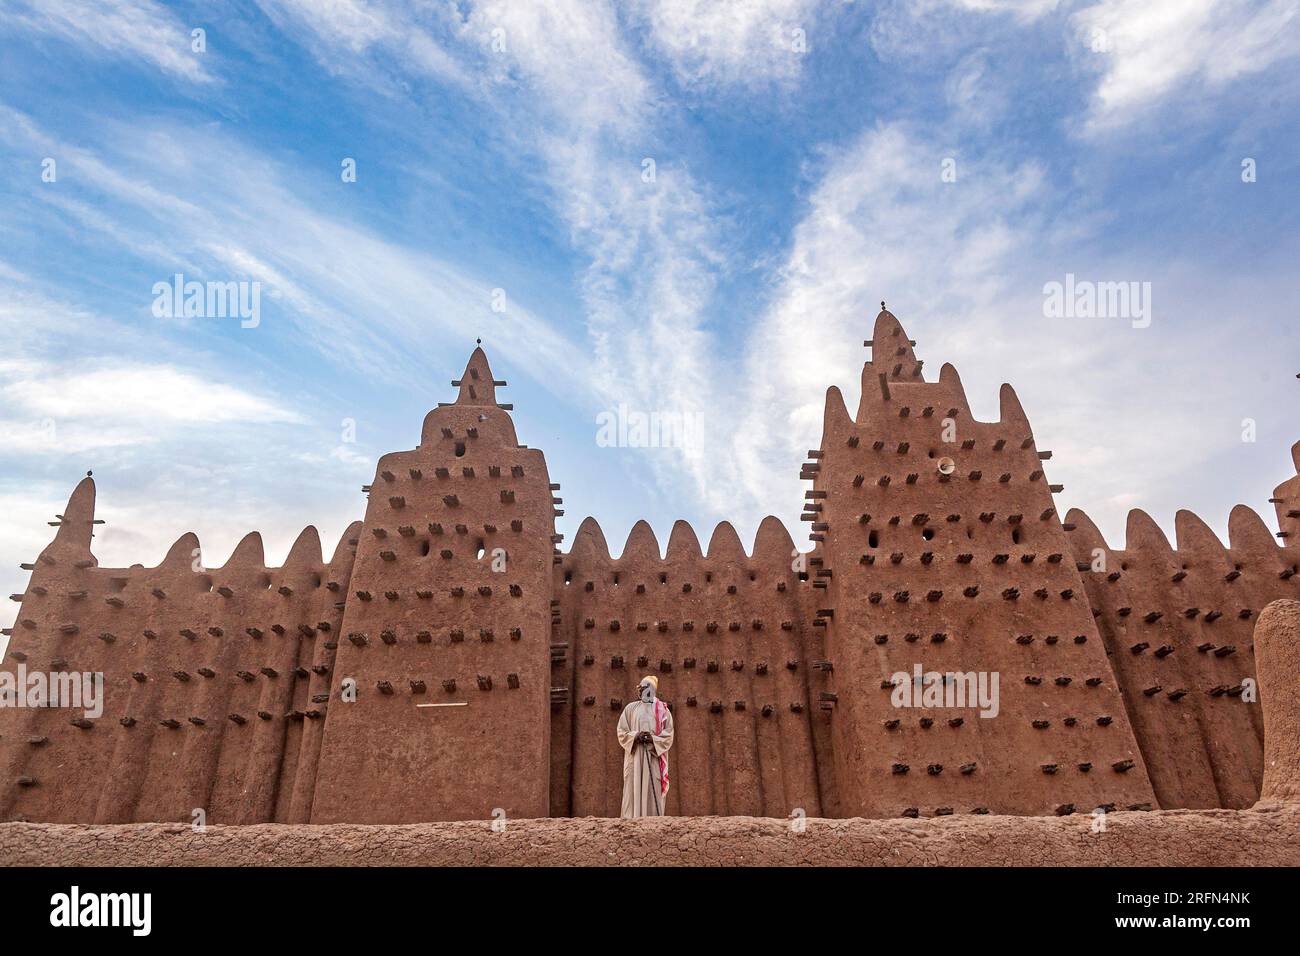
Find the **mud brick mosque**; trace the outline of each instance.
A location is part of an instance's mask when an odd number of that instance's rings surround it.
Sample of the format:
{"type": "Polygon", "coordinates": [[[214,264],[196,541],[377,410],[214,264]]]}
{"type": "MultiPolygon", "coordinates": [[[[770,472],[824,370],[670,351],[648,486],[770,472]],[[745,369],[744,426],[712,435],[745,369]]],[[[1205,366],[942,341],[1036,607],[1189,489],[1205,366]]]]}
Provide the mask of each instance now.
{"type": "Polygon", "coordinates": [[[1143,511],[1130,513],[1124,551],[1109,546],[1083,512],[1057,513],[1047,463],[1011,386],[1002,386],[998,422],[974,421],[957,371],[949,364],[929,383],[899,321],[881,309],[855,415],[834,386],[827,391],[822,441],[802,467],[812,550],[799,561],[788,529],[769,516],[749,552],[726,522],[703,545],[689,524],[677,522],[663,551],[647,523],[638,523],[615,560],[596,521],[584,520],[567,552],[554,528],[559,500],[542,451],[521,445],[481,348],[471,355],[455,400],[427,414],[417,447],[380,458],[364,518],[349,527],[327,561],[314,527],[301,533],[282,567],[266,567],[259,534],[245,536],[223,568],[192,570],[196,535],[182,535],[158,567],[101,568],[91,551],[96,488],[89,477],[76,486],[51,543],[34,561],[2,670],[103,672],[107,704],[97,721],[65,709],[0,706],[0,821],[97,822],[189,821],[196,807],[213,823],[366,823],[619,814],[622,776],[614,723],[643,673],[655,673],[677,723],[669,814],[855,817],[1087,813],[1096,808],[1246,808],[1258,798],[1264,766],[1252,636],[1256,615],[1273,599],[1300,598],[1300,475],[1276,488],[1277,535],[1247,506],[1232,509],[1227,546],[1192,512],[1178,513],[1174,546],[1143,511]],[[932,672],[998,672],[1000,710],[895,708],[892,676],[919,663],[932,672]]]}

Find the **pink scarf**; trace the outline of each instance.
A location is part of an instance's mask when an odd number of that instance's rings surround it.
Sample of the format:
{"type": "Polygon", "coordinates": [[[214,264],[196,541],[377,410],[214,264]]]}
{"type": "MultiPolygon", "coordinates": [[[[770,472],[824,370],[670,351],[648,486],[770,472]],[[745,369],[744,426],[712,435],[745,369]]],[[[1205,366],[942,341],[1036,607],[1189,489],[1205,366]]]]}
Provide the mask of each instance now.
{"type": "MultiPolygon", "coordinates": [[[[656,697],[654,710],[655,718],[655,733],[658,737],[662,733],[667,709],[665,704],[656,697]]],[[[668,760],[666,754],[660,754],[658,760],[661,782],[661,794],[665,796],[669,788],[668,760]]]]}

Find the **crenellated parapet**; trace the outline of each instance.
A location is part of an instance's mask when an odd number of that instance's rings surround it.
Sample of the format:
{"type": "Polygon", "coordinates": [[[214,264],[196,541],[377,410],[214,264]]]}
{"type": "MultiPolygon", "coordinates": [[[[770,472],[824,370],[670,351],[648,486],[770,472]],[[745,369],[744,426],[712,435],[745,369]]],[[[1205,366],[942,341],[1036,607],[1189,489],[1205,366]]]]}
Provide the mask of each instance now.
{"type": "Polygon", "coordinates": [[[35,562],[3,668],[10,675],[55,674],[65,681],[103,675],[102,714],[87,718],[84,708],[0,707],[0,818],[74,822],[193,821],[197,809],[211,822],[306,821],[294,792],[310,784],[315,768],[308,726],[323,716],[324,706],[311,703],[313,666],[327,666],[337,634],[359,525],[349,527],[329,564],[324,562],[315,528],[305,529],[280,568],[266,566],[259,534],[248,534],[221,568],[206,568],[197,536],[181,536],[157,567],[101,568],[91,551],[95,488],[88,477],[75,489],[53,542],[35,562]]]}
{"type": "Polygon", "coordinates": [[[668,813],[786,816],[797,810],[813,815],[830,811],[834,798],[824,712],[820,710],[822,628],[814,610],[820,593],[820,557],[799,552],[781,522],[769,516],[760,525],[751,554],[747,553],[733,527],[725,522],[715,527],[705,551],[689,523],[676,522],[664,553],[648,523],[636,523],[618,559],[611,557],[599,525],[590,517],[579,527],[572,548],[555,569],[564,644],[557,649],[557,665],[572,683],[571,718],[559,717],[556,736],[569,732],[567,780],[557,791],[572,791],[572,815],[618,813],[623,757],[610,732],[611,720],[631,697],[642,674],[658,674],[661,694],[673,709],[677,730],[674,783],[668,799],[668,813]]]}
{"type": "Polygon", "coordinates": [[[1253,630],[1260,611],[1273,600],[1300,596],[1296,551],[1278,546],[1258,514],[1240,504],[1230,513],[1228,546],[1195,514],[1181,510],[1175,518],[1176,549],[1145,511],[1130,511],[1124,549],[1111,548],[1085,513],[1071,510],[1066,523],[1074,557],[1083,576],[1089,599],[1133,722],[1160,804],[1168,808],[1244,808],[1255,802],[1259,792],[1263,722],[1253,659],[1253,630]]]}

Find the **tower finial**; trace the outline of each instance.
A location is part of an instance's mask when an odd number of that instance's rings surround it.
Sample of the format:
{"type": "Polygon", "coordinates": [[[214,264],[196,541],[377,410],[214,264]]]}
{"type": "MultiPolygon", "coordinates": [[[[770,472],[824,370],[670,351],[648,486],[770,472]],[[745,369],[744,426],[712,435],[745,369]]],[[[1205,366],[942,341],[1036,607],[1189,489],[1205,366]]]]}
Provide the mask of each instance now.
{"type": "Polygon", "coordinates": [[[874,389],[878,374],[885,374],[890,382],[921,382],[921,363],[913,352],[914,341],[908,338],[900,323],[894,315],[883,308],[882,300],[882,311],[876,318],[872,337],[868,342],[872,347],[871,376],[866,385],[874,389]]]}
{"type": "Polygon", "coordinates": [[[54,540],[48,548],[70,548],[88,553],[91,546],[94,525],[103,523],[101,519],[95,519],[95,505],[96,491],[93,477],[86,475],[75,487],[62,514],[58,515],[56,524],[58,529],[54,540]]]}
{"type": "Polygon", "coordinates": [[[471,354],[464,373],[460,379],[453,382],[460,390],[456,403],[460,405],[496,405],[495,387],[506,383],[494,381],[485,354],[479,345],[471,354]]]}

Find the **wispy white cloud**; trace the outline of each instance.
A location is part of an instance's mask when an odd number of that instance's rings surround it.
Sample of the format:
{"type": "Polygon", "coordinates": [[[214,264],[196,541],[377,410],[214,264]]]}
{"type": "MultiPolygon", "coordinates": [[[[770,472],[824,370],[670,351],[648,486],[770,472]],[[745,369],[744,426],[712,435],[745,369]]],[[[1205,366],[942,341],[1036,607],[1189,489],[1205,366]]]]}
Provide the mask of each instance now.
{"type": "MultiPolygon", "coordinates": [[[[715,407],[717,384],[708,359],[715,353],[707,312],[720,275],[727,267],[722,225],[701,186],[663,138],[664,100],[624,33],[613,3],[488,1],[468,5],[459,24],[434,24],[406,3],[391,3],[366,7],[389,26],[363,31],[366,41],[395,54],[394,30],[405,38],[421,34],[455,58],[464,73],[485,77],[473,95],[499,118],[503,134],[522,155],[536,158],[536,173],[550,207],[568,229],[575,252],[585,262],[580,278],[589,342],[596,361],[568,362],[564,368],[582,368],[589,410],[622,403],[643,410],[695,414],[715,407]]],[[[345,18],[307,5],[264,3],[288,24],[299,23],[298,39],[349,73],[358,66],[338,65],[350,48],[345,18]]],[[[648,463],[665,482],[685,472],[702,490],[709,487],[703,450],[695,447],[678,458],[654,455],[648,463]]],[[[750,26],[780,13],[775,7],[737,13],[750,26]]],[[[413,75],[427,73],[419,63],[407,63],[413,75]]],[[[705,31],[723,31],[722,22],[714,22],[705,31]]],[[[311,269],[304,261],[295,275],[311,269]]]]}
{"type": "Polygon", "coordinates": [[[700,83],[759,87],[791,82],[801,74],[805,56],[812,52],[815,45],[830,39],[816,30],[820,9],[829,5],[817,0],[738,0],[722,3],[700,0],[643,0],[636,4],[637,15],[647,23],[652,44],[670,63],[679,82],[688,85],[700,83]]]}
{"type": "Polygon", "coordinates": [[[9,347],[0,364],[0,439],[11,454],[74,455],[90,450],[152,444],[189,427],[204,428],[228,423],[303,424],[303,416],[279,399],[228,381],[228,374],[197,358],[163,360],[165,350],[157,340],[141,335],[100,312],[76,307],[39,291],[30,278],[0,262],[0,332],[9,347]],[[151,361],[136,357],[146,347],[154,354],[151,361]]]}
{"type": "MultiPolygon", "coordinates": [[[[476,6],[470,26],[481,33],[501,28],[509,44],[505,70],[530,94],[513,114],[529,149],[541,157],[546,185],[555,211],[569,227],[574,246],[586,263],[580,281],[596,363],[592,378],[608,407],[621,403],[646,412],[681,413],[710,423],[722,388],[711,360],[718,348],[708,315],[719,277],[728,267],[722,225],[705,191],[662,138],[662,98],[624,38],[611,4],[490,2],[476,6]]],[[[721,501],[710,482],[704,442],[677,455],[648,455],[647,465],[665,487],[685,475],[699,494],[721,501]]]]}
{"type": "Polygon", "coordinates": [[[64,40],[92,53],[124,60],[141,60],[170,75],[194,83],[212,83],[215,78],[204,65],[205,54],[192,50],[191,30],[203,24],[186,25],[164,6],[151,0],[13,0],[0,9],[0,23],[34,33],[64,40]]]}
{"type": "MultiPolygon", "coordinates": [[[[452,48],[434,35],[436,30],[457,26],[461,22],[452,4],[426,4],[390,3],[383,0],[333,0],[327,3],[316,0],[255,0],[264,13],[284,31],[294,33],[308,32],[308,46],[317,50],[321,64],[330,71],[344,73],[369,85],[379,85],[377,77],[389,78],[407,71],[433,76],[469,91],[479,80],[452,48]],[[367,69],[357,69],[363,61],[367,69]]],[[[398,93],[401,89],[400,83],[388,91],[398,93]]]]}
{"type": "Polygon", "coordinates": [[[978,75],[971,58],[990,46],[1002,52],[998,59],[1003,78],[1008,79],[1009,55],[1017,42],[1047,42],[1060,47],[1089,106],[1085,116],[1071,118],[1080,129],[1093,133],[1128,125],[1170,100],[1217,92],[1240,78],[1261,74],[1300,54],[1300,9],[1290,0],[1082,0],[1073,4],[1053,0],[891,0],[872,18],[872,45],[882,57],[941,63],[946,58],[961,58],[948,84],[950,102],[976,91],[978,75]],[[1006,27],[1022,30],[1019,38],[1006,27]]]}
{"type": "Polygon", "coordinates": [[[1055,9],[1060,5],[1061,0],[937,0],[939,3],[969,11],[987,13],[1010,14],[1022,20],[1031,20],[1055,9]]]}
{"type": "Polygon", "coordinates": [[[1034,25],[1060,6],[1059,0],[883,0],[872,9],[868,34],[873,51],[886,62],[904,60],[924,64],[928,70],[940,66],[948,59],[968,54],[972,45],[990,44],[1000,52],[1000,62],[1005,68],[1014,54],[1014,44],[1018,38],[1008,31],[1034,25]]]}
{"type": "Polygon", "coordinates": [[[734,459],[751,508],[776,499],[790,512],[799,506],[797,468],[800,456],[820,438],[826,387],[837,383],[845,394],[851,414],[855,409],[863,354],[860,347],[883,298],[904,318],[915,309],[926,318],[945,314],[952,329],[990,308],[1005,291],[1004,266],[1024,248],[1030,206],[1043,194],[1042,170],[1030,161],[1009,165],[957,156],[950,145],[895,124],[871,129],[849,148],[829,158],[798,225],[770,307],[753,331],[747,362],[752,391],[743,403],[747,411],[735,434],[734,459]],[[957,183],[944,182],[941,175],[946,158],[956,161],[957,183]]]}
{"type": "Polygon", "coordinates": [[[33,416],[57,419],[139,423],[147,429],[169,424],[250,421],[266,423],[302,423],[302,415],[266,398],[172,366],[152,363],[111,364],[100,367],[87,367],[83,359],[76,368],[24,367],[10,377],[0,365],[0,395],[8,406],[33,416]]]}
{"type": "MultiPolygon", "coordinates": [[[[1168,525],[1175,509],[1219,501],[1199,482],[1220,458],[1267,457],[1241,441],[1242,419],[1275,422],[1270,409],[1281,397],[1280,375],[1249,382],[1205,366],[1228,332],[1218,317],[1232,315],[1234,360],[1240,367],[1273,368],[1279,365],[1264,329],[1286,320],[1288,298],[1280,283],[1214,273],[1200,264],[1119,254],[1105,248],[1103,222],[1062,204],[1037,164],[1008,152],[955,153],[957,180],[944,183],[939,166],[952,148],[932,129],[890,123],[868,131],[853,145],[830,156],[799,224],[771,306],[753,331],[747,363],[752,388],[741,403],[750,411],[736,425],[733,457],[740,470],[717,479],[745,489],[735,509],[743,521],[753,521],[776,501],[791,519],[798,504],[797,462],[820,438],[826,386],[842,389],[851,415],[857,406],[864,339],[883,298],[916,340],[930,381],[945,360],[958,367],[976,418],[998,419],[998,386],[1012,382],[1043,446],[1056,451],[1048,473],[1067,487],[1061,507],[1082,506],[1118,545],[1129,507],[1148,507],[1168,525]],[[1153,286],[1153,323],[1141,330],[1125,319],[1050,319],[1044,316],[1043,285],[1068,273],[1102,281],[1148,280],[1153,286]]],[[[1275,474],[1232,491],[1261,509],[1275,474]]],[[[1205,520],[1222,527],[1228,509],[1220,504],[1205,520]]]]}
{"type": "MultiPolygon", "coordinates": [[[[101,483],[100,513],[109,520],[96,539],[96,556],[107,565],[157,561],[184,528],[197,528],[219,553],[253,527],[268,531],[268,551],[281,554],[297,532],[294,508],[285,509],[286,488],[267,476],[285,474],[285,465],[315,451],[330,467],[303,469],[293,477],[293,496],[299,508],[333,526],[349,513],[343,487],[364,480],[356,465],[363,451],[349,446],[346,456],[332,454],[337,435],[310,419],[315,406],[238,380],[238,370],[215,356],[168,342],[166,338],[93,309],[70,304],[6,262],[0,261],[0,333],[7,345],[0,363],[0,444],[7,450],[0,474],[0,514],[4,514],[4,534],[0,535],[0,593],[21,592],[27,577],[18,564],[31,561],[53,534],[46,521],[61,510],[78,476],[94,468],[101,483]]],[[[0,622],[8,626],[18,605],[0,606],[0,622]]]]}
{"type": "Polygon", "coordinates": [[[1100,75],[1089,120],[1094,127],[1112,126],[1132,119],[1136,114],[1186,87],[1211,91],[1239,78],[1260,73],[1300,53],[1300,10],[1292,0],[1105,0],[1078,11],[1071,19],[1080,48],[1091,52],[1100,62],[1100,75]]]}
{"type": "Polygon", "coordinates": [[[81,172],[79,183],[96,193],[96,202],[45,192],[37,194],[91,234],[101,234],[122,249],[159,265],[159,274],[139,291],[139,307],[146,310],[152,301],[152,281],[168,281],[177,270],[195,278],[256,280],[263,284],[263,324],[246,335],[289,322],[301,339],[329,360],[387,377],[400,368],[412,379],[442,354],[429,332],[435,329],[471,340],[476,329],[491,328],[499,351],[538,369],[540,380],[563,394],[582,394],[588,385],[583,377],[564,378],[579,365],[581,353],[563,332],[516,300],[503,314],[491,311],[494,283],[464,267],[384,239],[369,228],[323,213],[288,186],[290,175],[273,160],[240,143],[215,139],[209,130],[138,125],[130,129],[107,128],[102,152],[57,141],[22,114],[0,105],[0,130],[54,153],[81,172]],[[99,210],[103,202],[112,202],[112,216],[99,210]]]}
{"type": "MultiPolygon", "coordinates": [[[[144,261],[202,276],[260,278],[269,298],[263,330],[292,327],[292,341],[375,380],[413,382],[490,320],[492,354],[530,371],[570,405],[702,414],[710,433],[699,448],[645,457],[666,498],[689,500],[750,530],[767,511],[798,509],[797,461],[819,436],[825,386],[839,383],[854,407],[864,336],[883,297],[911,328],[932,368],[947,358],[959,363],[977,414],[995,417],[997,384],[1013,378],[1040,435],[1056,447],[1051,473],[1106,525],[1153,488],[1156,502],[1169,503],[1223,441],[1166,396],[1199,370],[1191,358],[1171,360],[1152,374],[1164,332],[1054,326],[1041,319],[1041,285],[1067,271],[1156,281],[1162,315],[1194,297],[1178,262],[1117,263],[1096,240],[1106,209],[1068,208],[1024,144],[992,145],[978,134],[1016,109],[1014,47],[1028,35],[1077,51],[1098,23],[1110,30],[1111,52],[1059,64],[1061,78],[1077,79],[1076,107],[1097,87],[1090,117],[1120,123],[1184,90],[1219,86],[1292,55],[1294,21],[1283,3],[1189,0],[1182,18],[1164,3],[1095,2],[1081,10],[1050,0],[908,0],[873,9],[872,41],[881,57],[943,62],[948,77],[932,107],[947,114],[931,125],[881,122],[821,156],[806,142],[812,185],[793,235],[770,240],[782,265],[758,322],[739,321],[718,291],[756,252],[733,244],[720,192],[675,140],[685,121],[673,83],[752,106],[774,86],[798,90],[808,62],[788,47],[792,29],[804,29],[813,56],[833,39],[823,28],[838,5],[805,0],[712,4],[681,0],[624,7],[608,2],[494,0],[435,5],[387,0],[258,0],[269,18],[334,74],[418,110],[429,96],[453,95],[491,119],[493,142],[571,244],[586,335],[512,297],[505,314],[488,313],[495,285],[489,268],[435,256],[392,239],[294,186],[294,171],[223,129],[148,119],[93,127],[75,145],[46,134],[24,114],[0,109],[0,132],[32,153],[56,156],[80,189],[43,192],[47,221],[144,261]],[[957,183],[939,178],[943,159],[956,160],[957,183]],[[746,357],[740,371],[726,364],[736,350],[746,357]]],[[[332,436],[277,445],[255,441],[222,467],[177,474],[164,486],[146,481],[115,499],[122,511],[100,542],[113,553],[163,548],[188,521],[232,542],[275,499],[249,497],[268,461],[338,474],[372,467],[372,449],[341,444],[332,436]],[[190,500],[201,486],[206,501],[241,500],[229,515],[190,500]]],[[[133,365],[84,363],[89,384],[37,351],[38,362],[8,366],[9,381],[37,383],[13,424],[31,444],[50,411],[123,383],[139,386],[138,415],[115,423],[84,420],[85,450],[130,445],[146,409],[160,399],[138,380],[173,375],[168,387],[200,391],[208,365],[172,357],[133,365]]],[[[1239,418],[1264,404],[1222,378],[1200,381],[1192,402],[1218,402],[1239,418]]],[[[283,411],[284,399],[232,380],[224,404],[256,420],[260,401],[283,411]]],[[[885,94],[845,109],[845,130],[892,102],[885,94]]],[[[1213,334],[1191,328],[1178,341],[1213,352],[1213,334]]],[[[0,293],[0,309],[31,315],[33,306],[0,293]]],[[[196,398],[176,410],[181,427],[206,406],[196,398]]],[[[174,434],[157,452],[176,458],[174,434]]],[[[1263,336],[1244,351],[1260,359],[1263,336]]]]}

